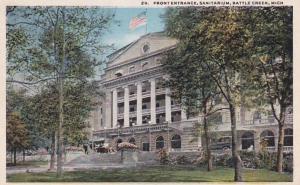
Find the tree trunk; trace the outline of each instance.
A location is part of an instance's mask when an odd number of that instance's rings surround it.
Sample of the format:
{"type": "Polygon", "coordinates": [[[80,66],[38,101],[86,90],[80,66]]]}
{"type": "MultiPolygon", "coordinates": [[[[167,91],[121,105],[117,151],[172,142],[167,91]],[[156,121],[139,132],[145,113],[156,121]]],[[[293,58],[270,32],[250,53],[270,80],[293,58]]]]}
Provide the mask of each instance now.
{"type": "Polygon", "coordinates": [[[64,36],[64,32],[65,16],[63,8],[62,10],[63,26],[62,35],[62,49],[61,58],[59,57],[57,58],[60,58],[60,67],[58,79],[59,81],[59,119],[58,134],[57,161],[57,177],[62,177],[62,173],[63,173],[62,169],[63,163],[62,157],[63,153],[62,149],[63,141],[63,130],[64,116],[63,107],[64,97],[63,93],[64,79],[64,61],[65,57],[64,55],[65,49],[64,36]]]}
{"type": "Polygon", "coordinates": [[[14,160],[13,165],[16,166],[17,156],[16,158],[16,153],[17,151],[15,147],[13,150],[14,158],[14,160]]]}
{"type": "Polygon", "coordinates": [[[206,115],[207,113],[206,106],[206,102],[202,103],[204,104],[203,109],[204,107],[203,111],[204,115],[204,129],[205,143],[206,147],[207,161],[207,171],[211,171],[212,169],[212,161],[210,145],[210,137],[208,131],[208,123],[206,115]]]}
{"type": "Polygon", "coordinates": [[[282,173],[283,159],[283,152],[284,136],[284,130],[283,128],[285,120],[285,109],[283,106],[280,111],[280,119],[278,125],[278,142],[277,153],[277,157],[276,166],[277,172],[282,173]]]}
{"type": "Polygon", "coordinates": [[[238,153],[237,142],[237,137],[236,122],[235,107],[231,104],[229,105],[230,111],[231,124],[232,140],[232,154],[234,166],[235,171],[234,180],[234,181],[239,182],[243,181],[242,176],[242,162],[240,157],[238,153]]]}
{"type": "Polygon", "coordinates": [[[208,131],[207,119],[208,118],[204,117],[204,131],[205,137],[206,143],[205,141],[206,146],[207,160],[207,171],[211,171],[212,169],[212,159],[211,154],[210,143],[210,139],[208,131]]]}
{"type": "Polygon", "coordinates": [[[56,152],[55,147],[55,136],[56,138],[55,134],[56,136],[55,132],[52,137],[51,146],[51,151],[50,156],[51,154],[50,161],[50,165],[49,170],[53,170],[54,169],[55,157],[55,150],[56,152]]]}

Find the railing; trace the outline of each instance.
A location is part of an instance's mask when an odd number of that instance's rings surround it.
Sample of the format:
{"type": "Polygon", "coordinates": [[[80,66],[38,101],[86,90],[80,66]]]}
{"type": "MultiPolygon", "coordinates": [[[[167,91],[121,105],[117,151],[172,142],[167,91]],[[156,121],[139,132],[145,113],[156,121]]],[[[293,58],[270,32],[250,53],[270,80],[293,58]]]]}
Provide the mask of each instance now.
{"type": "Polygon", "coordinates": [[[172,112],[173,111],[181,110],[180,104],[174,104],[176,105],[171,105],[172,112]]]}
{"type": "Polygon", "coordinates": [[[288,153],[293,152],[293,146],[284,146],[283,148],[283,152],[284,152],[288,153]]]}
{"type": "Polygon", "coordinates": [[[162,107],[156,107],[156,113],[161,113],[165,112],[165,106],[160,106],[162,107]]]}
{"type": "Polygon", "coordinates": [[[142,96],[147,95],[151,94],[150,93],[150,90],[146,90],[148,91],[142,92],[142,96]]]}
{"type": "Polygon", "coordinates": [[[166,89],[160,88],[161,89],[156,89],[156,95],[165,94],[166,93],[166,89]]]}
{"type": "Polygon", "coordinates": [[[124,113],[118,113],[118,114],[117,118],[120,119],[122,119],[124,117],[124,113]]]}
{"type": "MultiPolygon", "coordinates": [[[[283,152],[286,153],[293,152],[293,146],[283,146],[283,152]]],[[[277,149],[273,146],[274,147],[268,147],[264,148],[267,150],[265,151],[272,152],[276,152],[277,149]]]]}
{"type": "Polygon", "coordinates": [[[244,122],[244,125],[265,125],[276,124],[276,120],[273,118],[269,118],[267,119],[258,119],[248,120],[244,122]]]}
{"type": "Polygon", "coordinates": [[[142,114],[150,114],[150,111],[152,110],[148,109],[142,109],[142,114]]]}

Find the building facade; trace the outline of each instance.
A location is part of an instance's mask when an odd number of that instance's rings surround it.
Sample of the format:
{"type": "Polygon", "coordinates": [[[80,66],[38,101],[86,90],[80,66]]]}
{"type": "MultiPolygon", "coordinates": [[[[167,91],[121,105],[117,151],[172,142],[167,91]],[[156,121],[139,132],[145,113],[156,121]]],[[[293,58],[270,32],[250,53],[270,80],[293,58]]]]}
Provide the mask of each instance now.
{"type": "MultiPolygon", "coordinates": [[[[163,33],[151,33],[143,36],[136,41],[131,43],[108,56],[109,61],[99,84],[105,89],[105,95],[100,106],[92,113],[90,121],[93,129],[92,136],[93,142],[103,142],[115,147],[119,143],[125,141],[136,144],[143,151],[154,151],[161,148],[168,149],[170,151],[198,151],[202,146],[202,138],[196,135],[196,131],[195,123],[201,122],[201,116],[196,115],[192,116],[187,116],[180,103],[173,100],[171,96],[171,91],[168,87],[164,87],[163,82],[169,76],[164,73],[161,63],[161,60],[164,53],[175,48],[178,40],[166,37],[163,33]]],[[[236,113],[238,136],[239,140],[238,143],[240,149],[247,149],[252,148],[257,151],[261,149],[261,140],[267,140],[267,150],[274,151],[277,146],[277,138],[278,133],[276,121],[271,115],[265,115],[257,111],[239,107],[236,113]]],[[[223,110],[219,115],[218,122],[213,130],[221,134],[221,136],[214,140],[216,147],[226,147],[226,139],[230,138],[230,119],[228,110],[223,110]]],[[[285,130],[285,151],[292,151],[293,140],[292,117],[292,110],[287,112],[287,122],[285,130]]]]}

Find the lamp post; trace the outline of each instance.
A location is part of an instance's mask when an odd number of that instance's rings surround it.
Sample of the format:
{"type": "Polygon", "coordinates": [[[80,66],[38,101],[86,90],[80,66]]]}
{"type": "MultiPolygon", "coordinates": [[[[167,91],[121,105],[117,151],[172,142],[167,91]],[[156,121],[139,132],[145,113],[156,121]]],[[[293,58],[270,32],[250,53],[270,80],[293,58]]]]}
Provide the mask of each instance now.
{"type": "Polygon", "coordinates": [[[167,142],[168,146],[168,152],[170,152],[170,146],[169,146],[171,142],[170,143],[170,138],[169,133],[170,135],[169,130],[169,121],[167,121],[167,130],[168,144],[167,142]]]}
{"type": "MultiPolygon", "coordinates": [[[[148,127],[149,137],[149,153],[151,150],[151,132],[150,127],[148,127]]],[[[148,123],[150,126],[151,122],[151,121],[149,121],[148,123]]]]}

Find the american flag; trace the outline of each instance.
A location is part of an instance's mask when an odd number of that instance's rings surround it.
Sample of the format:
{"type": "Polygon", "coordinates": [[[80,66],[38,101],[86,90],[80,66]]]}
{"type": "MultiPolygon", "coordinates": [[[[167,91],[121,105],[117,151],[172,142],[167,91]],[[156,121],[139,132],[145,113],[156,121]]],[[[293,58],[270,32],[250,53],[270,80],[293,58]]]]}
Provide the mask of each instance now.
{"type": "Polygon", "coordinates": [[[129,28],[132,30],[136,29],[136,28],[147,24],[147,22],[146,11],[145,11],[141,13],[135,17],[132,18],[129,25],[129,28]]]}

